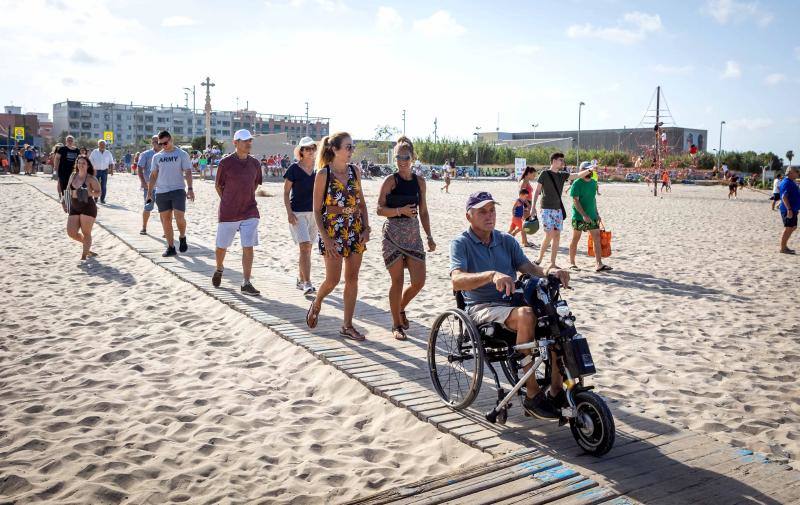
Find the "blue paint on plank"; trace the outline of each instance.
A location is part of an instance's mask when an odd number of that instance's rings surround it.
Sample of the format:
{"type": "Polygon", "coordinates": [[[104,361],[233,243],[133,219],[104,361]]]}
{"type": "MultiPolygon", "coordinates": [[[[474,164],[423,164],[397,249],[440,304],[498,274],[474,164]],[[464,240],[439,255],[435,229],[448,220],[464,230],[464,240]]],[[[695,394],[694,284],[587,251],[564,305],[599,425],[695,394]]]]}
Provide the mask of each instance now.
{"type": "Polygon", "coordinates": [[[748,464],[753,463],[758,463],[765,464],[770,461],[762,454],[753,452],[752,450],[744,449],[739,449],[736,451],[741,461],[748,464]]]}
{"type": "Polygon", "coordinates": [[[590,479],[586,479],[566,486],[566,490],[567,489],[571,491],[576,491],[583,488],[590,486],[595,485],[594,481],[590,479]]]}
{"type": "Polygon", "coordinates": [[[558,467],[560,468],[549,469],[539,473],[536,476],[536,478],[544,482],[548,482],[556,480],[562,480],[572,476],[577,475],[577,472],[569,468],[563,467],[558,467]]]}

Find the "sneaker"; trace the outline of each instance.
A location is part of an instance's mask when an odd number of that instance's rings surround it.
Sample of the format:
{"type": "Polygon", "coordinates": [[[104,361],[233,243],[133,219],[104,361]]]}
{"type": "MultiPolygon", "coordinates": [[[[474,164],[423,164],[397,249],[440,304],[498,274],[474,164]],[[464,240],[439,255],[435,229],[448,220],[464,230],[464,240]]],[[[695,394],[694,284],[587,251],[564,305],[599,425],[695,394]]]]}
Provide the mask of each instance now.
{"type": "Polygon", "coordinates": [[[260,291],[258,291],[249,281],[241,286],[241,293],[256,296],[260,295],[260,291]]]}
{"type": "Polygon", "coordinates": [[[212,284],[216,289],[220,286],[223,273],[221,270],[215,270],[215,271],[212,276],[212,284]]]}
{"type": "Polygon", "coordinates": [[[185,236],[183,237],[179,237],[179,250],[181,253],[185,253],[188,249],[187,241],[185,236]]]}
{"type": "Polygon", "coordinates": [[[176,256],[177,254],[176,250],[174,246],[170,247],[167,247],[166,252],[162,253],[162,257],[167,257],[176,256]]]}
{"type": "Polygon", "coordinates": [[[562,389],[553,397],[550,392],[548,386],[546,394],[547,400],[557,409],[563,408],[568,406],[566,392],[562,389]]]}
{"type": "Polygon", "coordinates": [[[139,231],[140,235],[147,235],[147,233],[146,229],[143,228],[140,232],[139,231]]]}
{"type": "Polygon", "coordinates": [[[532,416],[543,419],[557,419],[559,416],[557,411],[553,404],[548,400],[544,391],[541,390],[532,398],[525,397],[522,403],[525,413],[532,416]]]}
{"type": "Polygon", "coordinates": [[[296,289],[303,291],[305,290],[305,283],[301,282],[298,278],[296,281],[296,289]]]}
{"type": "Polygon", "coordinates": [[[302,288],[304,295],[308,295],[313,293],[316,292],[316,288],[310,283],[312,282],[305,282],[302,288]]]}

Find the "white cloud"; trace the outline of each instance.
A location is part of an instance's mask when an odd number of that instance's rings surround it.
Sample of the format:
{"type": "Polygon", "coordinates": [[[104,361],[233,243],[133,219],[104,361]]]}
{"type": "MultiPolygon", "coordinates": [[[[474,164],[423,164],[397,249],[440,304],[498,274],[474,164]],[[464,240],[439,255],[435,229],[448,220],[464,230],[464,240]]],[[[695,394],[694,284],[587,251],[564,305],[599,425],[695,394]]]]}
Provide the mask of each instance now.
{"type": "Polygon", "coordinates": [[[694,69],[693,65],[675,66],[666,65],[658,64],[651,67],[654,72],[663,74],[672,75],[683,75],[690,74],[694,69]]]}
{"type": "Polygon", "coordinates": [[[192,26],[197,24],[197,21],[191,18],[184,16],[177,15],[179,16],[172,16],[164,18],[161,23],[161,26],[166,27],[177,27],[192,26]]]}
{"type": "Polygon", "coordinates": [[[452,17],[448,11],[443,10],[439,10],[427,18],[416,20],[413,23],[413,30],[427,37],[453,37],[462,35],[466,32],[466,28],[460,24],[452,17]]]}
{"type": "Polygon", "coordinates": [[[400,29],[403,24],[403,18],[395,8],[382,6],[377,10],[376,21],[376,25],[379,30],[386,31],[395,31],[400,29]]]}
{"type": "Polygon", "coordinates": [[[741,68],[738,62],[732,60],[728,60],[726,64],[725,70],[721,76],[721,78],[726,79],[736,79],[741,77],[741,68]]]}
{"type": "Polygon", "coordinates": [[[734,0],[707,0],[704,11],[709,15],[719,24],[724,25],[730,22],[740,22],[748,20],[753,20],[761,27],[767,26],[773,19],[773,15],[766,11],[762,10],[758,1],[747,2],[734,0]]]}
{"type": "Polygon", "coordinates": [[[774,125],[774,120],[767,118],[741,118],[725,122],[731,129],[753,131],[768,128],[774,125]]]}
{"type": "Polygon", "coordinates": [[[629,44],[643,40],[648,34],[660,31],[662,27],[660,16],[656,14],[652,15],[636,11],[626,13],[616,27],[597,27],[589,23],[581,25],[572,25],[567,28],[567,35],[571,38],[596,38],[625,44],[629,44]]]}
{"type": "Polygon", "coordinates": [[[542,48],[537,45],[520,44],[512,47],[512,53],[519,56],[532,56],[540,52],[542,48]]]}
{"type": "Polygon", "coordinates": [[[779,73],[773,73],[765,76],[764,82],[769,85],[776,85],[786,80],[786,75],[779,73]]]}

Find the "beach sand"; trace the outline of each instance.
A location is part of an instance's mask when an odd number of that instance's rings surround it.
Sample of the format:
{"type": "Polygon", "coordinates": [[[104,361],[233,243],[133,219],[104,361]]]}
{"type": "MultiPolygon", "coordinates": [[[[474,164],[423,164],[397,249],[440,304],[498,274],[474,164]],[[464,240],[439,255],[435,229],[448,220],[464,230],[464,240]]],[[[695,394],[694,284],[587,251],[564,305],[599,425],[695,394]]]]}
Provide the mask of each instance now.
{"type": "MultiPolygon", "coordinates": [[[[564,294],[577,317],[578,329],[588,337],[600,372],[591,379],[601,393],[651,417],[681,420],[686,427],[732,444],[767,453],[800,469],[800,381],[800,314],[795,303],[800,297],[800,258],[777,253],[782,224],[766,193],[743,189],[738,200],[727,200],[727,186],[708,187],[674,184],[672,193],[658,199],[644,184],[602,184],[597,207],[613,236],[613,256],[606,261],[616,270],[605,274],[593,273],[594,261],[586,255],[586,233],[579,246],[578,264],[584,270],[572,274],[574,289],[564,294]]],[[[449,281],[449,241],[465,228],[464,205],[469,192],[488,189],[501,203],[497,228],[506,231],[518,186],[509,181],[454,181],[449,195],[440,191],[440,181],[428,181],[433,233],[439,248],[428,256],[428,279],[424,289],[408,308],[408,317],[428,324],[445,309],[455,305],[449,281]]],[[[266,183],[263,188],[271,197],[260,197],[262,245],[257,248],[257,263],[294,275],[297,254],[287,228],[281,183],[266,183]]],[[[383,219],[374,214],[381,180],[366,180],[364,186],[374,232],[362,266],[359,297],[369,304],[388,309],[388,277],[381,258],[380,231],[383,219]]],[[[188,209],[189,235],[213,243],[218,199],[210,182],[195,181],[199,199],[188,209]]],[[[109,201],[120,201],[132,208],[140,203],[134,176],[116,176],[109,201]]],[[[567,246],[573,230],[566,223],[558,265],[568,267],[567,246]]],[[[324,276],[322,259],[314,250],[312,275],[317,286],[324,276]]],[[[541,230],[532,240],[538,246],[543,238],[541,230]]],[[[538,248],[525,251],[534,260],[538,248]]],[[[269,280],[254,278],[256,287],[269,280]]],[[[798,246],[799,234],[791,242],[798,246]]]]}
{"type": "MultiPolygon", "coordinates": [[[[29,497],[42,496],[58,503],[124,495],[155,503],[198,496],[246,500],[259,496],[286,500],[309,493],[313,502],[336,492],[335,501],[488,459],[387,403],[247,319],[172,278],[101,230],[95,235],[101,256],[93,266],[77,267],[80,248],[62,233],[64,217],[53,202],[26,186],[0,186],[0,196],[11,217],[3,248],[2,276],[6,281],[0,356],[0,467],[5,476],[0,493],[29,497]]],[[[644,185],[601,185],[598,207],[613,237],[612,273],[595,274],[583,238],[571,290],[564,294],[592,348],[599,373],[590,379],[598,392],[645,416],[680,421],[689,429],[784,460],[799,469],[800,375],[798,258],[777,254],[781,222],[764,194],[745,190],[737,201],[727,200],[727,188],[674,185],[673,194],[655,199],[644,185]]],[[[469,192],[488,189],[503,203],[497,228],[507,230],[516,183],[455,180],[448,195],[439,191],[441,183],[429,180],[429,203],[438,250],[428,255],[428,284],[408,309],[408,317],[426,323],[454,304],[448,275],[449,241],[466,227],[463,205],[469,192]]],[[[272,196],[259,198],[261,243],[256,250],[256,264],[294,275],[297,255],[286,223],[281,184],[269,183],[263,187],[272,196]]],[[[388,277],[380,253],[381,219],[374,215],[380,180],[364,183],[374,231],[360,275],[360,299],[387,310],[388,277]]],[[[213,243],[218,199],[210,182],[194,181],[198,200],[187,209],[188,238],[213,243]]],[[[141,208],[138,179],[126,173],[111,177],[108,203],[141,208]]],[[[323,279],[322,260],[315,252],[312,265],[315,285],[323,279]]],[[[572,230],[567,224],[559,264],[567,267],[566,247],[572,230]]],[[[269,285],[263,269],[256,269],[255,287],[269,285]]],[[[149,230],[158,237],[162,232],[154,214],[149,230]]]]}
{"type": "MultiPolygon", "coordinates": [[[[30,186],[0,183],[0,200],[9,217],[1,244],[0,278],[4,280],[0,326],[0,503],[151,503],[338,502],[492,459],[371,393],[366,388],[254,322],[155,266],[97,226],[94,231],[97,261],[79,262],[79,244],[68,240],[63,231],[65,216],[57,204],[30,186]]],[[[120,191],[122,178],[115,175],[111,191],[120,191]]]]}

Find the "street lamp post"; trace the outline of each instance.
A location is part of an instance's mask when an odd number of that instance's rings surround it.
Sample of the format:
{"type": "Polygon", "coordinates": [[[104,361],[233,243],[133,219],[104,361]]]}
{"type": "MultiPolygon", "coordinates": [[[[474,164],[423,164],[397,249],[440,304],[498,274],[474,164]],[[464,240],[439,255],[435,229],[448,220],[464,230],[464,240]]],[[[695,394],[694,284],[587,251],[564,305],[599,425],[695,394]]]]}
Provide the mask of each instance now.
{"type": "Polygon", "coordinates": [[[474,134],[475,136],[475,163],[474,168],[475,166],[476,174],[474,175],[478,176],[479,174],[477,173],[478,167],[478,147],[479,131],[481,128],[480,126],[476,126],[475,129],[476,130],[474,134]]]}
{"type": "Polygon", "coordinates": [[[576,170],[580,163],[579,158],[580,146],[581,124],[581,109],[585,104],[582,100],[579,104],[578,130],[577,140],[576,159],[576,170]]]}
{"type": "Polygon", "coordinates": [[[717,152],[717,165],[719,171],[721,168],[721,160],[722,150],[721,146],[722,132],[722,127],[727,123],[724,120],[720,122],[719,143],[719,148],[717,152]]]}
{"type": "Polygon", "coordinates": [[[406,134],[406,111],[404,108],[402,112],[403,128],[403,136],[407,135],[406,134]]]}
{"type": "Polygon", "coordinates": [[[532,123],[531,125],[533,129],[533,139],[535,142],[535,132],[536,128],[540,125],[537,123],[532,123]]]}

